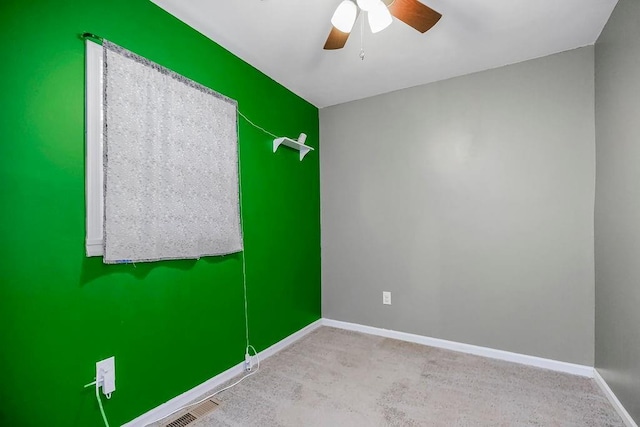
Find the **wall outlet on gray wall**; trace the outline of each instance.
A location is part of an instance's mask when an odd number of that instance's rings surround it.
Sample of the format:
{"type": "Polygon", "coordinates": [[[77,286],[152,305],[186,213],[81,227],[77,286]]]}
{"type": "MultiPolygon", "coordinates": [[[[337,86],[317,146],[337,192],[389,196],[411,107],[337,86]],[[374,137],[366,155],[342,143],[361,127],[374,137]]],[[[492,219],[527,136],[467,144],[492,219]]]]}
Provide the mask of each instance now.
{"type": "Polygon", "coordinates": [[[391,292],[385,291],[383,291],[383,304],[386,305],[391,305],[391,292]]]}

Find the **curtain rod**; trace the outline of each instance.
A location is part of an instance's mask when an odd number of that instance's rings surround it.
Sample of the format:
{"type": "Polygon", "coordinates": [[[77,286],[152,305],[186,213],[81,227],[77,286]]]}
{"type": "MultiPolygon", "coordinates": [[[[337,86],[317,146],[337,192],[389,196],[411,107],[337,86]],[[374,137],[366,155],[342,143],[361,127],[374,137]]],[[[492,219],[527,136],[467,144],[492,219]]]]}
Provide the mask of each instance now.
{"type": "Polygon", "coordinates": [[[101,37],[91,33],[86,32],[81,35],[81,38],[85,40],[88,39],[92,39],[97,40],[101,42],[102,42],[105,40],[101,37]]]}

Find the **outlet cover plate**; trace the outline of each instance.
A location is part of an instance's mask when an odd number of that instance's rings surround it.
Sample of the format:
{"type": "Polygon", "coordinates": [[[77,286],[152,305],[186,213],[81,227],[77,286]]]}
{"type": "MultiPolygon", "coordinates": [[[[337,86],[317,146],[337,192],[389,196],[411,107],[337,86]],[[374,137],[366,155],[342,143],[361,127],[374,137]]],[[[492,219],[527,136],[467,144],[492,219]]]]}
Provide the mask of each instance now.
{"type": "Polygon", "coordinates": [[[98,386],[102,387],[102,390],[105,395],[112,393],[115,389],[115,357],[111,357],[96,363],[96,381],[98,386]]]}
{"type": "Polygon", "coordinates": [[[383,304],[386,305],[391,305],[391,292],[385,291],[383,291],[383,304]]]}

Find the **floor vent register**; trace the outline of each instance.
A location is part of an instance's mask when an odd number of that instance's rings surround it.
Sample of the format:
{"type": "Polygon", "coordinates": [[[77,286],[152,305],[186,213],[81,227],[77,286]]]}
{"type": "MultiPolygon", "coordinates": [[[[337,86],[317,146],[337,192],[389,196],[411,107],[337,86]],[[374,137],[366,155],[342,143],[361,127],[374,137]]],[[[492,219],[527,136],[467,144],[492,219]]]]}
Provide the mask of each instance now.
{"type": "Polygon", "coordinates": [[[212,412],[220,406],[220,402],[212,398],[209,398],[190,409],[187,413],[183,414],[171,421],[162,424],[162,427],[184,427],[201,418],[212,412]]]}

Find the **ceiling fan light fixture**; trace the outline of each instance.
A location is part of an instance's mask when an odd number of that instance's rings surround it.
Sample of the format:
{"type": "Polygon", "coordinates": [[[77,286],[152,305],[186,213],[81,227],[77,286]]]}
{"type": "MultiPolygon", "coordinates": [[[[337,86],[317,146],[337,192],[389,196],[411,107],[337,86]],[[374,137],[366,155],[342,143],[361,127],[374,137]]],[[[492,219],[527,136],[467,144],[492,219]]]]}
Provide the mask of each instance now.
{"type": "Polygon", "coordinates": [[[343,0],[339,5],[335,11],[331,19],[332,25],[339,30],[345,33],[349,33],[352,29],[356,19],[357,15],[357,8],[355,4],[350,0],[343,0]]]}
{"type": "Polygon", "coordinates": [[[391,15],[386,5],[382,1],[378,0],[376,5],[368,12],[368,17],[369,25],[371,29],[372,33],[376,33],[385,29],[391,24],[393,20],[391,15]]]}
{"type": "Polygon", "coordinates": [[[371,10],[378,5],[378,3],[382,4],[383,6],[382,0],[357,0],[358,7],[364,11],[369,11],[371,10]]]}

